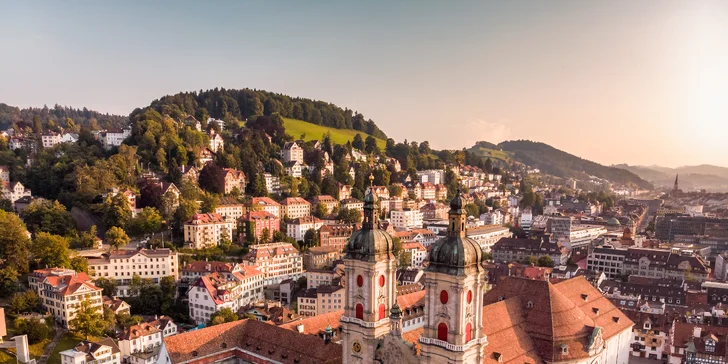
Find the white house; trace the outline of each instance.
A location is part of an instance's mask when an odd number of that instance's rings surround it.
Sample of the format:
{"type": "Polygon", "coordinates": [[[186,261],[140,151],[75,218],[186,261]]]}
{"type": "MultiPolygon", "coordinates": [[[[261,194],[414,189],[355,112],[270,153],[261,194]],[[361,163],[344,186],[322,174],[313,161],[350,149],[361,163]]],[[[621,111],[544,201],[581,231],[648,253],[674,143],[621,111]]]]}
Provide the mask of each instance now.
{"type": "Polygon", "coordinates": [[[310,229],[317,231],[324,225],[324,221],[313,216],[305,216],[303,217],[297,218],[291,221],[286,224],[287,230],[287,235],[297,241],[303,241],[305,233],[310,229]]]}
{"type": "Polygon", "coordinates": [[[392,225],[395,229],[404,229],[421,228],[423,223],[423,215],[420,210],[404,209],[402,210],[391,211],[391,215],[390,218],[392,225]]]}
{"type": "Polygon", "coordinates": [[[114,343],[113,339],[107,337],[96,342],[85,340],[81,341],[73,348],[60,352],[61,363],[66,364],[87,364],[92,363],[121,364],[121,355],[119,347],[114,343]]]}
{"type": "Polygon", "coordinates": [[[212,314],[224,308],[229,308],[235,313],[242,307],[263,300],[264,296],[264,281],[265,275],[255,266],[243,266],[241,271],[231,272],[217,272],[206,275],[198,279],[188,290],[190,318],[199,324],[204,323],[209,320],[212,314]]]}

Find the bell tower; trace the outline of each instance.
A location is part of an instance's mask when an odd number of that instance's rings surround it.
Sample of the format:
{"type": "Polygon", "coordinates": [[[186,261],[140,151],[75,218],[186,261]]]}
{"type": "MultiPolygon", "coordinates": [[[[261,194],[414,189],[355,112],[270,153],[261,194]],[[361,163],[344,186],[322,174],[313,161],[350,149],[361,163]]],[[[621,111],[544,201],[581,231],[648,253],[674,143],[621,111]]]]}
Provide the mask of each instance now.
{"type": "Polygon", "coordinates": [[[393,244],[391,236],[379,228],[376,207],[377,198],[371,186],[374,177],[370,176],[370,185],[364,199],[364,218],[361,229],[353,233],[347,245],[347,252],[344,258],[346,282],[345,304],[344,313],[341,319],[344,363],[374,363],[378,340],[391,332],[390,312],[396,303],[396,272],[397,262],[393,253],[393,244]]]}
{"type": "Polygon", "coordinates": [[[464,203],[460,189],[450,203],[448,233],[433,245],[428,258],[429,266],[425,269],[424,284],[426,289],[425,320],[424,332],[420,338],[421,350],[421,362],[433,364],[438,363],[479,363],[484,360],[483,349],[487,344],[487,339],[483,331],[483,296],[485,292],[485,272],[482,266],[483,256],[480,244],[466,236],[466,212],[463,207],[464,203]]]}

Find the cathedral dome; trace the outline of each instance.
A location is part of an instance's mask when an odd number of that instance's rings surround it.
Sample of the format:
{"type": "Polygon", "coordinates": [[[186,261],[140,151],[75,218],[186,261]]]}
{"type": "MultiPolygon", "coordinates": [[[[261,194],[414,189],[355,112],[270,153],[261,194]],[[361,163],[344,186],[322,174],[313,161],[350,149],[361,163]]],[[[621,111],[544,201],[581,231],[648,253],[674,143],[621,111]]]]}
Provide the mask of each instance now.
{"type": "Polygon", "coordinates": [[[346,258],[351,259],[355,259],[367,261],[373,261],[385,258],[395,258],[392,252],[393,248],[393,244],[391,236],[383,230],[377,229],[361,229],[354,232],[351,236],[347,245],[347,249],[346,258]]]}
{"type": "Polygon", "coordinates": [[[474,240],[466,237],[456,236],[445,236],[432,245],[429,256],[429,264],[427,271],[437,272],[455,275],[460,275],[465,274],[470,271],[478,271],[482,269],[481,264],[483,260],[482,250],[479,244],[474,240]]]}
{"type": "Polygon", "coordinates": [[[452,275],[462,275],[480,271],[483,258],[482,250],[479,244],[475,240],[471,239],[466,236],[465,218],[466,213],[463,209],[463,199],[459,189],[456,195],[450,202],[449,222],[447,235],[443,237],[433,244],[428,257],[429,264],[427,271],[444,273],[452,275]]]}

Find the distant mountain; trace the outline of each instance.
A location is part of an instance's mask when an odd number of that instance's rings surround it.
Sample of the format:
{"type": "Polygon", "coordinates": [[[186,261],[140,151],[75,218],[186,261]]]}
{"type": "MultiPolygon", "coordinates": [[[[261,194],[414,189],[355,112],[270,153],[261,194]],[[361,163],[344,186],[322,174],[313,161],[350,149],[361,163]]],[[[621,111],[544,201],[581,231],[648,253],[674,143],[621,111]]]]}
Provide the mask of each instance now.
{"type": "Polygon", "coordinates": [[[704,189],[714,192],[728,192],[728,168],[718,166],[710,165],[684,166],[676,168],[672,168],[653,165],[651,166],[631,166],[623,164],[613,166],[628,170],[638,175],[642,178],[653,183],[656,187],[669,188],[673,186],[676,174],[679,176],[679,185],[682,190],[691,190],[704,189]]]}
{"type": "Polygon", "coordinates": [[[634,173],[624,169],[611,166],[605,166],[573,155],[555,148],[544,143],[525,140],[507,141],[497,144],[497,149],[510,154],[512,159],[528,166],[537,168],[545,173],[563,178],[574,178],[585,181],[590,175],[609,180],[615,184],[635,186],[641,188],[652,188],[651,184],[634,173]]]}

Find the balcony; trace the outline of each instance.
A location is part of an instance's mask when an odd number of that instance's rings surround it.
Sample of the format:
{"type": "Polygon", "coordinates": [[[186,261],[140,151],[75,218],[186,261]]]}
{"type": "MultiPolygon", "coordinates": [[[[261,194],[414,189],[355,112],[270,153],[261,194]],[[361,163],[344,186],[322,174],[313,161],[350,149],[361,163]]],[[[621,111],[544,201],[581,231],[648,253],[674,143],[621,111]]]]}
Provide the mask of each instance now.
{"type": "Polygon", "coordinates": [[[422,343],[428,345],[434,345],[439,346],[451,351],[461,352],[466,350],[472,346],[476,345],[487,344],[487,336],[480,339],[473,340],[463,345],[457,345],[449,343],[445,341],[424,337],[421,336],[419,340],[422,343]]]}

